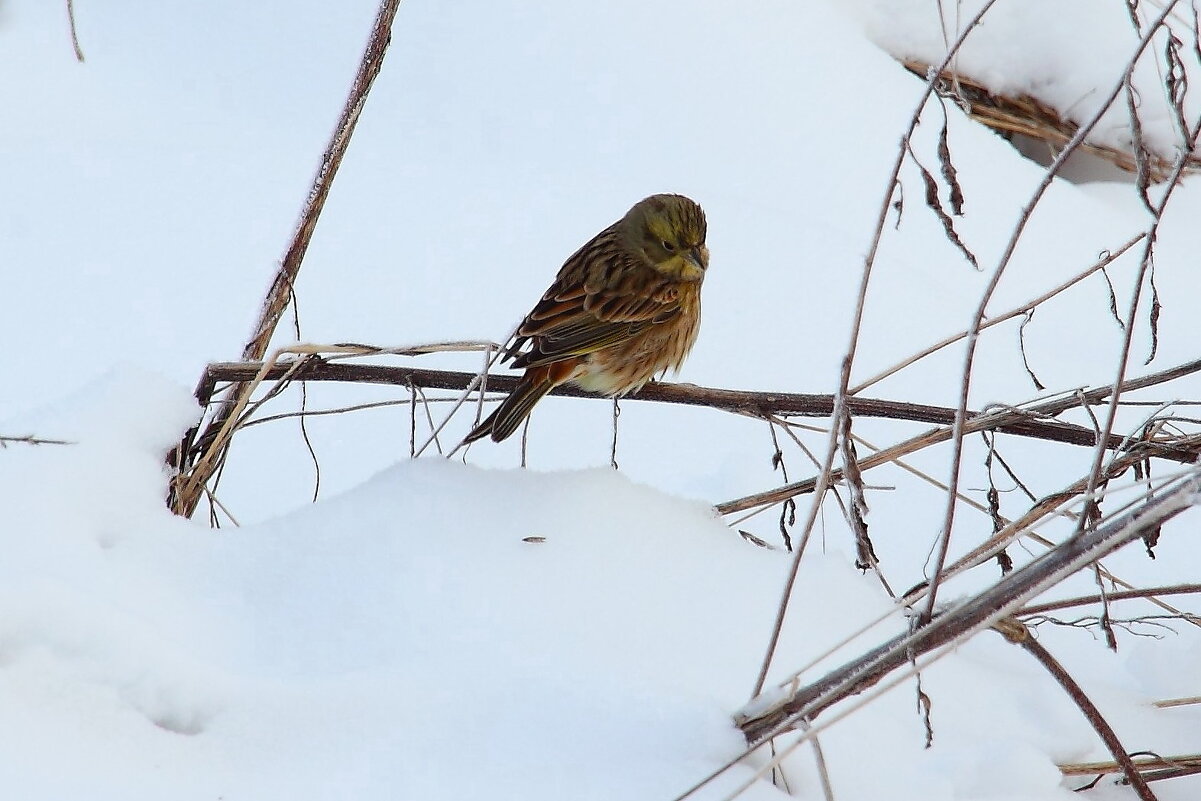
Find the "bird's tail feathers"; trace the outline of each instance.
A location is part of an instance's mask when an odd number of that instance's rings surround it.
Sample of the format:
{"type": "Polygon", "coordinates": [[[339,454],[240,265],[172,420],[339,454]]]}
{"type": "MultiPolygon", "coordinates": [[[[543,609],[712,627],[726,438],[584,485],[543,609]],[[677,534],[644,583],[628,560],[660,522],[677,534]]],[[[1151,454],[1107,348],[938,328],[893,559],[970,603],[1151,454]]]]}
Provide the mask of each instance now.
{"type": "Polygon", "coordinates": [[[499,408],[490,414],[487,418],[475,428],[464,438],[463,443],[468,444],[472,443],[491,433],[493,423],[499,410],[499,408]]]}
{"type": "Polygon", "coordinates": [[[551,380],[527,383],[523,380],[497,409],[491,414],[463,440],[468,444],[489,435],[496,442],[502,441],[513,434],[530,413],[534,405],[556,385],[551,380]]]}

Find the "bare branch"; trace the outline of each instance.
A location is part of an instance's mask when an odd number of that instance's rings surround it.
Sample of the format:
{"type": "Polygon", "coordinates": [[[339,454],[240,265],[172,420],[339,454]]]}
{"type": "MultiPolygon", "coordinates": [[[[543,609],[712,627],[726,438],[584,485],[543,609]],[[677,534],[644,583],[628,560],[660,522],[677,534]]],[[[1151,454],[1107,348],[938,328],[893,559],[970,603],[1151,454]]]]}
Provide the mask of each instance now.
{"type": "Polygon", "coordinates": [[[23,436],[0,436],[0,448],[6,447],[10,444],[49,445],[72,445],[77,443],[72,441],[37,437],[33,435],[25,435],[23,436]]]}
{"type": "MultiPolygon", "coordinates": [[[[756,392],[653,381],[625,399],[708,407],[762,419],[773,415],[823,417],[832,416],[834,399],[832,395],[777,392],[756,392]]],[[[462,391],[479,377],[475,373],[392,366],[334,363],[314,357],[298,367],[296,362],[285,361],[272,365],[263,375],[263,380],[276,381],[288,373],[292,380],[382,384],[462,391]]],[[[1108,397],[1111,389],[1105,386],[1062,400],[1047,402],[1022,410],[972,412],[971,430],[991,430],[1020,436],[1084,446],[1096,445],[1096,433],[1089,428],[1049,418],[1082,404],[1098,403],[1108,397]]],[[[953,422],[953,408],[869,398],[853,397],[846,400],[851,415],[940,424],[953,422]]],[[[250,382],[263,370],[262,362],[224,362],[209,364],[196,392],[204,404],[220,382],[250,382]]],[[[1201,370],[1201,359],[1125,383],[1123,391],[1145,388],[1201,370]]],[[[519,377],[510,375],[490,375],[488,389],[507,393],[515,387],[519,377]]],[[[602,398],[572,385],[560,385],[550,394],[569,397],[602,398]]],[[[1190,448],[1166,449],[1156,455],[1188,461],[1195,455],[1190,448]]],[[[1121,447],[1125,438],[1114,435],[1107,444],[1110,449],[1121,447]]],[[[874,466],[876,457],[867,457],[861,463],[874,466]]],[[[737,509],[722,509],[723,514],[741,510],[737,509]]]]}
{"type": "Polygon", "coordinates": [[[1003,633],[1006,639],[1019,645],[1036,659],[1056,680],[1081,711],[1107,747],[1141,801],[1156,801],[1156,797],[1122,745],[1112,727],[1105,719],[1095,705],[1066,669],[1039,643],[1021,623],[1011,620],[1005,622],[1003,633]]]}
{"type": "Polygon", "coordinates": [[[1201,593],[1201,584],[1183,584],[1178,585],[1155,587],[1126,591],[1112,592],[1071,598],[1024,607],[1016,613],[1020,616],[1027,616],[1096,603],[1106,600],[1110,602],[1133,599],[1147,599],[1160,596],[1201,593]]]}
{"type": "MultiPolygon", "coordinates": [[[[391,38],[391,28],[400,0],[381,0],[375,21],[355,78],[338,123],[323,155],[316,179],[304,206],[300,223],[267,293],[254,334],[243,349],[243,360],[257,360],[264,356],[277,325],[292,295],[292,288],[333,182],[365,103],[367,95],[382,65],[382,61],[391,38]]],[[[184,494],[178,484],[173,484],[168,502],[174,513],[190,517],[202,495],[200,489],[211,476],[211,471],[188,482],[184,494]]],[[[223,430],[240,401],[250,390],[240,385],[206,427],[202,439],[209,433],[223,430]]],[[[208,459],[203,470],[215,470],[221,462],[221,458],[208,459]]],[[[182,449],[174,462],[183,467],[187,453],[182,449]]]]}

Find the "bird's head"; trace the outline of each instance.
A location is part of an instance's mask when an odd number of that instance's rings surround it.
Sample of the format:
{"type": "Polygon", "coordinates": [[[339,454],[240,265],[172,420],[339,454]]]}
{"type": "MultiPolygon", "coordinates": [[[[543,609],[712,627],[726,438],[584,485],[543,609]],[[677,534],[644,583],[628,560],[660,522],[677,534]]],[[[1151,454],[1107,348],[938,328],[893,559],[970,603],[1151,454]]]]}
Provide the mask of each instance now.
{"type": "Polygon", "coordinates": [[[703,279],[709,260],[709,252],[705,244],[707,229],[705,216],[701,207],[689,198],[674,194],[657,194],[644,199],[632,207],[622,220],[620,226],[628,244],[634,251],[643,253],[656,271],[680,281],[698,282],[703,279]]]}

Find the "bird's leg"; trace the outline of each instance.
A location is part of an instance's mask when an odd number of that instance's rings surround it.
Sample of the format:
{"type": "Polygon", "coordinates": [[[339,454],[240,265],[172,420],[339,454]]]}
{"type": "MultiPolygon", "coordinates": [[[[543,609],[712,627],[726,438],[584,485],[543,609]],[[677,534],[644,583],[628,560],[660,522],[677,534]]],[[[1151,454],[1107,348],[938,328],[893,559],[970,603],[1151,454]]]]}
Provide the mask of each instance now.
{"type": "Polygon", "coordinates": [[[613,431],[611,450],[611,465],[614,470],[618,470],[619,468],[616,455],[617,451],[618,437],[618,419],[621,412],[618,397],[613,397],[613,411],[612,415],[613,431]]]}
{"type": "Polygon", "coordinates": [[[523,469],[527,468],[527,455],[528,433],[530,422],[528,415],[523,422],[521,440],[521,450],[520,467],[523,469]]]}

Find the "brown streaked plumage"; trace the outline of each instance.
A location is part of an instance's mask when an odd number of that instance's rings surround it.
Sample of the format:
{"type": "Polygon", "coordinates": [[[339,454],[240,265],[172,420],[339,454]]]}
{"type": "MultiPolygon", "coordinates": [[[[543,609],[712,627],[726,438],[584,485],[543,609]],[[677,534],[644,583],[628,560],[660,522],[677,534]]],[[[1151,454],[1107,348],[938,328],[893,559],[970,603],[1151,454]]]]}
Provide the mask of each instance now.
{"type": "Polygon", "coordinates": [[[497,443],[512,434],[544,395],[560,384],[572,382],[581,388],[614,397],[634,391],[658,374],[679,369],[696,339],[700,318],[700,290],[708,264],[705,215],[699,205],[682,195],[658,194],[636,203],[623,217],[590,240],[566,261],[550,288],[518,328],[517,337],[505,358],[526,372],[511,395],[464,440],[469,443],[489,435],[497,443]]]}

